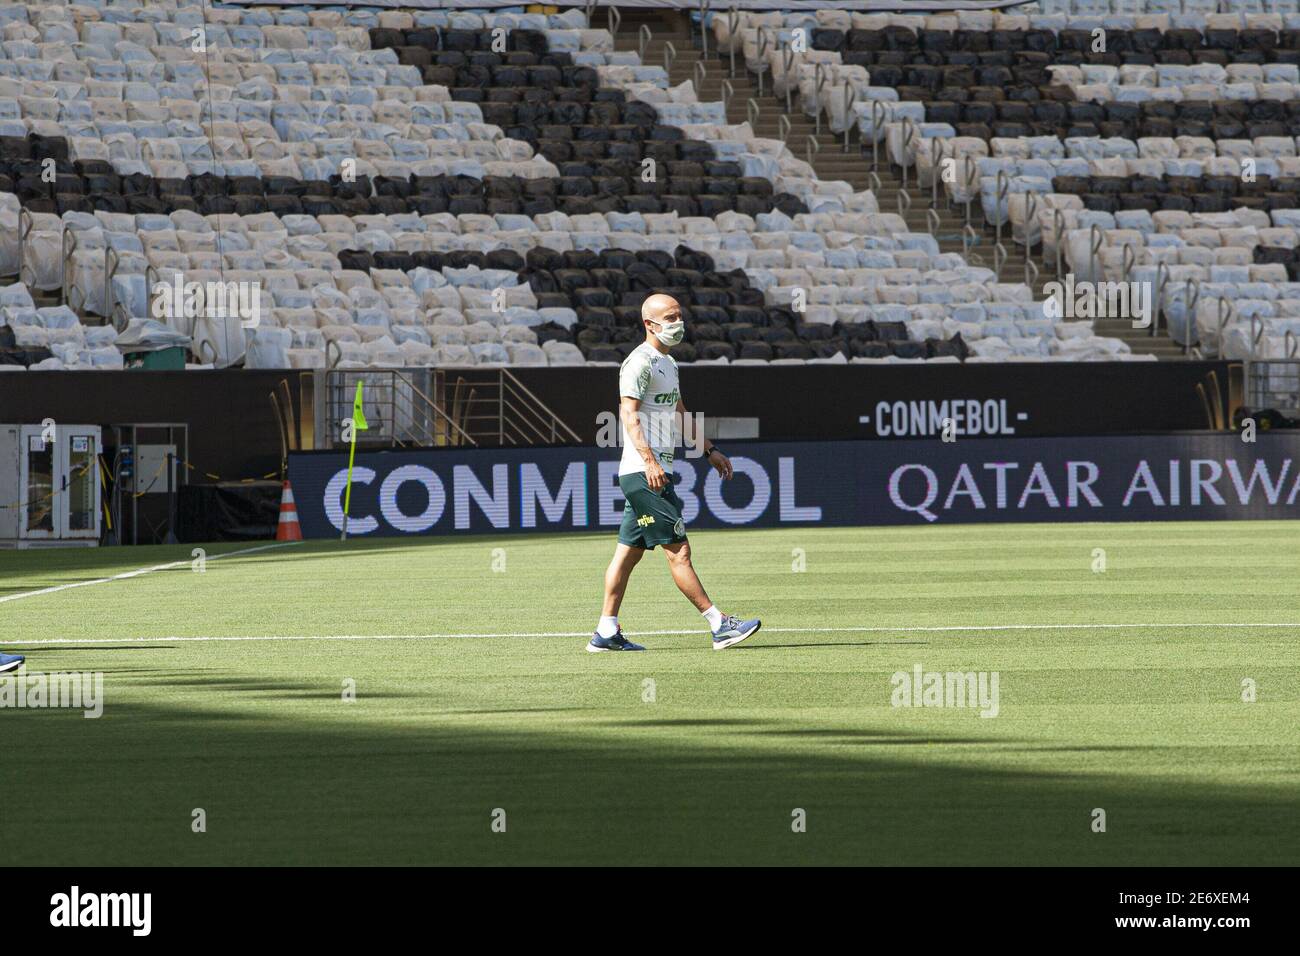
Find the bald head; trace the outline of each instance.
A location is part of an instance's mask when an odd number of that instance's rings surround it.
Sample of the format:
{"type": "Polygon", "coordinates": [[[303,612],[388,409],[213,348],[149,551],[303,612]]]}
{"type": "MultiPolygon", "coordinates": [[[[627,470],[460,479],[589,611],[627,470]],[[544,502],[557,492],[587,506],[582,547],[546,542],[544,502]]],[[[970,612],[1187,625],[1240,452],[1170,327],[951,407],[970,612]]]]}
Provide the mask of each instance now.
{"type": "Polygon", "coordinates": [[[667,354],[669,348],[681,341],[684,333],[684,326],[681,307],[675,299],[665,294],[653,294],[644,301],[642,307],[642,318],[647,337],[647,342],[661,352],[667,354]]]}
{"type": "Polygon", "coordinates": [[[675,321],[680,317],[681,309],[679,303],[669,295],[663,294],[653,294],[644,301],[642,308],[642,319],[659,323],[675,321]]]}

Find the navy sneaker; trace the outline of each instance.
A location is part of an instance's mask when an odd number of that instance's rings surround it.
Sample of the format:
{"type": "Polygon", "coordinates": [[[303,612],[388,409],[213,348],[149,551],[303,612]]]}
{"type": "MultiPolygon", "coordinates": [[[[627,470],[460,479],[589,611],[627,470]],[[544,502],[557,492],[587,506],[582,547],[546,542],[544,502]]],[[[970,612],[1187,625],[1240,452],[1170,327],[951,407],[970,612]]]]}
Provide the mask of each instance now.
{"type": "Polygon", "coordinates": [[[629,641],[624,638],[620,627],[613,637],[605,638],[596,633],[586,647],[587,651],[593,653],[608,651],[641,651],[645,650],[644,646],[629,641]]]}
{"type": "Polygon", "coordinates": [[[756,633],[761,627],[761,621],[757,619],[741,620],[731,615],[724,615],[718,629],[713,632],[712,646],[715,651],[724,649],[739,643],[756,633]]]}
{"type": "Polygon", "coordinates": [[[0,673],[2,673],[17,669],[23,665],[25,658],[19,655],[11,655],[0,653],[0,673]]]}

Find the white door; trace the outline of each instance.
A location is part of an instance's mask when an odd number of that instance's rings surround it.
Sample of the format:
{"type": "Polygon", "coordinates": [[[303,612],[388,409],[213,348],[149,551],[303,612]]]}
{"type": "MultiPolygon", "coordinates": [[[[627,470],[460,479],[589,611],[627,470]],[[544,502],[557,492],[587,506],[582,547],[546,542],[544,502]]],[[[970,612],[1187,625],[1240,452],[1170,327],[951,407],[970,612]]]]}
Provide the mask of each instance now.
{"type": "Polygon", "coordinates": [[[59,455],[61,459],[60,506],[58,510],[59,537],[67,539],[99,539],[100,504],[98,460],[100,437],[98,428],[66,426],[58,430],[59,455]]]}

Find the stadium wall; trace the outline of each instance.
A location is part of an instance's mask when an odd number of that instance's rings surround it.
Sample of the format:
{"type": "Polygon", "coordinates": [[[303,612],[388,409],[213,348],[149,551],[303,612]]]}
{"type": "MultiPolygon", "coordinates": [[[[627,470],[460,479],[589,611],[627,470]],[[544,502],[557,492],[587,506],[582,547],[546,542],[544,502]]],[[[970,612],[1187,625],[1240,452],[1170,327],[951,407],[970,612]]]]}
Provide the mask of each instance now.
{"type": "MultiPolygon", "coordinates": [[[[951,442],[769,442],[727,443],[736,478],[726,483],[700,458],[680,457],[673,463],[686,521],[692,528],[958,524],[977,523],[1251,519],[1296,517],[1300,495],[1300,434],[1267,432],[1251,443],[1226,432],[1196,434],[1027,439],[968,439],[951,442]]],[[[354,536],[614,530],[619,524],[624,502],[617,482],[618,454],[601,447],[359,453],[356,458],[348,531],[354,536]]],[[[349,456],[330,452],[292,454],[289,471],[305,536],[332,537],[339,534],[349,456]]]]}
{"type": "MultiPolygon", "coordinates": [[[[282,452],[279,430],[268,395],[287,379],[297,402],[296,371],[231,369],[208,371],[49,371],[5,373],[0,379],[0,422],[39,423],[45,419],[101,425],[136,423],[173,423],[189,425],[191,482],[202,482],[208,472],[229,480],[261,477],[279,468],[282,452]]],[[[105,432],[106,443],[113,437],[105,432]]]]}
{"type": "MultiPolygon", "coordinates": [[[[961,418],[958,433],[970,437],[1101,435],[1194,430],[1212,428],[1198,387],[1230,409],[1231,363],[1220,362],[1116,363],[1028,363],[841,366],[774,366],[769,368],[680,365],[681,392],[688,408],[709,417],[758,417],[762,439],[829,439],[930,438],[938,433],[938,423],[945,417],[961,418]]],[[[511,371],[588,443],[597,441],[598,415],[616,409],[617,368],[516,368],[511,371]]]]}
{"type": "MultiPolygon", "coordinates": [[[[1204,429],[1210,426],[1198,388],[1217,392],[1225,408],[1229,408],[1230,362],[1169,363],[1090,363],[749,367],[681,366],[682,391],[689,408],[710,417],[758,417],[760,438],[798,440],[933,438],[944,416],[956,418],[960,437],[1027,437],[1132,434],[1204,429]]],[[[230,480],[262,477],[279,468],[282,442],[269,395],[287,381],[297,422],[311,421],[313,409],[298,408],[301,392],[298,370],[227,370],[213,371],[63,371],[10,373],[0,379],[0,422],[39,423],[46,418],[103,425],[134,422],[175,422],[189,425],[191,481],[202,481],[208,472],[230,480]]],[[[515,368],[510,370],[588,444],[596,444],[601,414],[616,409],[617,368],[580,366],[569,368],[515,368]]]]}

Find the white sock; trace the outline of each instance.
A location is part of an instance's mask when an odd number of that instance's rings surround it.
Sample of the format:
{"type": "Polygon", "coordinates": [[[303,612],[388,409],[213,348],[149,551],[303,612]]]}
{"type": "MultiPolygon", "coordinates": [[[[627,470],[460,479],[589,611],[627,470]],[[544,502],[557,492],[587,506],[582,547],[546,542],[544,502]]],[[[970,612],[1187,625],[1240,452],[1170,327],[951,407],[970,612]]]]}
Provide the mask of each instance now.
{"type": "Polygon", "coordinates": [[[597,628],[597,634],[603,638],[609,638],[615,636],[618,630],[618,620],[617,616],[601,616],[597,628]]]}
{"type": "Polygon", "coordinates": [[[702,613],[710,627],[711,631],[716,631],[720,626],[722,622],[722,612],[713,605],[709,605],[711,606],[702,613]]]}

